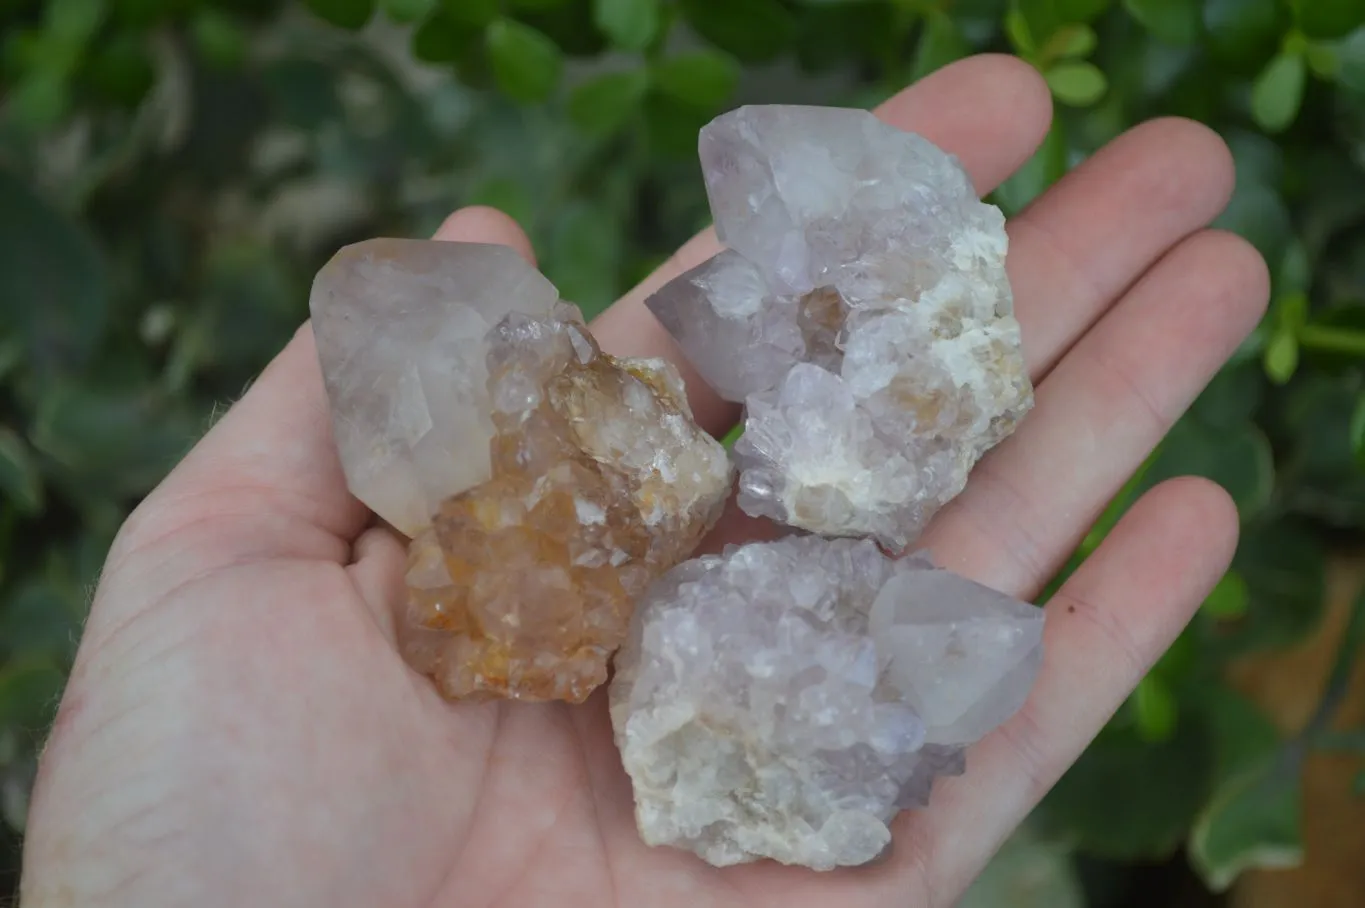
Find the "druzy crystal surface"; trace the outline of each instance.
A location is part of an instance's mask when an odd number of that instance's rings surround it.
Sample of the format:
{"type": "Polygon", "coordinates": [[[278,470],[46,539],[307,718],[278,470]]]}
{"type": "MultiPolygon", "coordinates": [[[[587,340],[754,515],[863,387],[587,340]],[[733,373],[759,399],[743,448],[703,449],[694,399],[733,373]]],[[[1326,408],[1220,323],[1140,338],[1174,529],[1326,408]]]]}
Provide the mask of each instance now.
{"type": "Polygon", "coordinates": [[[607,661],[627,633],[634,601],[654,577],[687,556],[718,516],[731,484],[725,450],[693,422],[678,372],[663,360],[619,359],[603,354],[573,306],[512,250],[497,246],[379,239],[342,250],[319,274],[310,304],[343,467],[353,493],[411,538],[406,579],[409,601],[399,640],[406,658],[451,697],[487,696],[581,701],[606,679],[607,661]]]}
{"type": "Polygon", "coordinates": [[[731,111],[702,129],[699,148],[712,212],[724,251],[660,289],[647,303],[702,375],[723,397],[746,404],[744,430],[733,451],[741,471],[739,504],[747,512],[827,536],[872,536],[897,551],[917,536],[934,512],[960,491],[979,456],[1009,434],[1033,403],[1005,268],[1007,239],[1000,210],[979,201],[958,161],[917,135],[901,132],[862,110],[761,105],[731,111]]]}
{"type": "Polygon", "coordinates": [[[751,544],[680,564],[656,582],[639,604],[629,639],[618,654],[610,693],[612,722],[624,765],[634,787],[637,823],[646,843],[687,848],[716,866],[767,858],[822,869],[871,862],[890,845],[889,822],[900,810],[926,804],[934,777],[963,771],[963,749],[1011,716],[1023,703],[1041,662],[1042,611],[938,568],[921,555],[893,561],[871,541],[790,536],[775,542],[751,544]]]}

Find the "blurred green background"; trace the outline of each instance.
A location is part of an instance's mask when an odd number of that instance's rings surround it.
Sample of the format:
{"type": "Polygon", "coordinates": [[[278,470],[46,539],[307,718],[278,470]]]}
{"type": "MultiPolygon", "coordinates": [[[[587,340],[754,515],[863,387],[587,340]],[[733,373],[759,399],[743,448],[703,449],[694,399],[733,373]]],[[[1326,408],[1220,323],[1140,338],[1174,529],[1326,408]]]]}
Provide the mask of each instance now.
{"type": "Polygon", "coordinates": [[[1216,905],[1242,870],[1303,860],[1302,766],[1327,750],[1358,761],[1339,786],[1342,803],[1365,794],[1365,731],[1337,723],[1365,628],[1361,607],[1349,601],[1331,644],[1314,663],[1328,683],[1308,682],[1314,704],[1304,721],[1277,723],[1228,678],[1254,654],[1284,652],[1320,630],[1328,563],[1360,541],[1365,505],[1365,0],[22,0],[0,0],[0,808],[9,845],[0,887],[12,888],[35,757],[65,678],[104,550],[124,515],[249,381],[305,317],[308,282],[337,245],[378,234],[425,236],[457,205],[489,203],[515,216],[533,237],[548,276],[591,314],[645,274],[707,219],[695,148],[697,129],[719,111],[746,101],[868,105],[955,58],[986,49],[1016,53],[1043,72],[1056,98],[1056,123],[1041,152],[991,199],[1013,213],[1096,148],[1136,122],[1161,113],[1195,117],[1223,133],[1239,164],[1236,196],[1220,224],[1251,239],[1272,266],[1275,299],[1266,320],[1105,515],[1074,560],[1085,557],[1135,494],[1164,477],[1192,471],[1224,483],[1240,505],[1245,534],[1236,564],[1197,619],[973,891],[971,906],[1216,905]]]}

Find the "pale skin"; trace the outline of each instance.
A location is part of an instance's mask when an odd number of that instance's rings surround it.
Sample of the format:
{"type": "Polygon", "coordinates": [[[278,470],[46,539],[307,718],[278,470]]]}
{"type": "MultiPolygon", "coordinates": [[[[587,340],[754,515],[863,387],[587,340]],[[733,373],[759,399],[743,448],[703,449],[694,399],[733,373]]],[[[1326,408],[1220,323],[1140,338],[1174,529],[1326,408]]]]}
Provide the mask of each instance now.
{"type": "MultiPolygon", "coordinates": [[[[822,874],[766,863],[717,870],[682,852],[644,847],[634,828],[629,785],[613,748],[602,691],[583,706],[446,703],[398,657],[393,620],[402,598],[403,544],[348,495],[334,449],[312,336],[307,326],[128,521],[110,553],[66,695],[43,757],[30,815],[22,886],[24,907],[196,905],[591,908],[947,908],[1116,709],[1189,619],[1230,561],[1238,515],[1224,491],[1200,479],[1173,480],[1147,493],[1047,606],[1045,666],[1023,711],[969,751],[967,775],[939,783],[929,808],[898,817],[892,856],[877,866],[822,874]]],[[[1091,158],[1012,222],[1009,268],[1038,404],[1018,431],[979,464],[965,493],[936,518],[924,541],[942,565],[1018,597],[1036,597],[1107,502],[1259,320],[1269,294],[1265,263],[1242,239],[1205,229],[1232,192],[1232,159],[1216,135],[1195,123],[1165,119],[1140,125],[1091,158]]],[[[900,93],[878,115],[959,155],[982,194],[1027,160],[1050,123],[1048,90],[1029,66],[990,55],[958,62],[900,93]]],[[[716,251],[708,232],[596,321],[593,329],[610,353],[680,357],[641,303],[653,287],[716,251]]],[[[508,218],[487,209],[464,209],[444,223],[438,238],[509,244],[531,257],[528,241],[508,218]]],[[[699,422],[719,435],[738,417],[694,378],[688,383],[699,422]]],[[[752,529],[728,517],[718,537],[736,541],[752,529]]]]}

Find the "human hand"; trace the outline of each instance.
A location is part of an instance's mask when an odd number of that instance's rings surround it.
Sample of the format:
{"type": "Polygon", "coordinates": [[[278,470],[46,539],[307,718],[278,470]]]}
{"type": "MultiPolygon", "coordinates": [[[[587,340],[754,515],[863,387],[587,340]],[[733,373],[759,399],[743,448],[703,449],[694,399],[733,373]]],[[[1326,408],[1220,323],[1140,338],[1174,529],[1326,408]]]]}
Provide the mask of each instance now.
{"type": "MultiPolygon", "coordinates": [[[[822,874],[766,863],[715,870],[685,852],[644,847],[634,829],[630,788],[614,751],[602,690],[586,704],[447,703],[401,661],[394,646],[394,616],[402,601],[403,544],[348,495],[334,448],[311,332],[305,327],[240,401],[131,517],[113,546],[39,776],[31,807],[22,887],[24,907],[151,905],[514,906],[946,908],[1101,727],[1219,579],[1233,553],[1238,515],[1225,493],[1201,479],[1166,482],[1139,501],[1047,606],[1045,664],[1025,709],[969,752],[967,775],[938,782],[929,808],[898,817],[893,855],[880,865],[822,874]]],[[[1224,145],[1203,126],[1168,119],[1139,126],[1098,153],[1012,222],[1009,267],[1038,404],[1019,430],[978,465],[965,492],[937,517],[923,541],[943,566],[1021,598],[1038,594],[1113,495],[1260,317],[1268,292],[1265,264],[1244,241],[1203,229],[1231,193],[1232,165],[1224,145]]],[[[1032,68],[1007,57],[978,57],[950,66],[889,100],[879,114],[958,155],[984,194],[1026,160],[1049,127],[1048,91],[1032,68]]],[[[601,317],[593,329],[610,353],[677,356],[641,301],[653,288],[717,250],[708,232],[601,317]]],[[[530,256],[525,238],[505,216],[475,208],[453,215],[438,237],[510,244],[530,256]]],[[[689,385],[699,422],[719,434],[738,416],[692,377],[689,385]]],[[[716,534],[735,542],[752,527],[734,516],[716,534]]]]}

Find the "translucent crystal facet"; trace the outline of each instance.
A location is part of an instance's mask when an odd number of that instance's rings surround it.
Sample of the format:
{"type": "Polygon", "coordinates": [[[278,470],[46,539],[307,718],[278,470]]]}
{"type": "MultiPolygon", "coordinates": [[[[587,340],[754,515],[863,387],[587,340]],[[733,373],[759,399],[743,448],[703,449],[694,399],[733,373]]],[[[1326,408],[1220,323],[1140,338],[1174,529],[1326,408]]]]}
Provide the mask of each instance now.
{"type": "Polygon", "coordinates": [[[773,106],[741,108],[717,118],[701,132],[700,153],[716,229],[727,250],[663,287],[647,303],[704,377],[725,398],[746,403],[745,429],[734,450],[741,471],[739,504],[749,513],[829,536],[871,536],[898,550],[916,537],[935,511],[959,492],[978,457],[1011,432],[1033,402],[1005,267],[1007,240],[1000,211],[981,202],[957,161],[921,137],[897,130],[862,110],[773,106]]]}
{"type": "Polygon", "coordinates": [[[822,869],[867,863],[890,843],[889,821],[902,809],[926,804],[934,777],[962,772],[964,748],[1004,721],[1022,705],[1041,662],[1042,611],[935,567],[924,557],[890,560],[871,541],[793,536],[774,542],[745,545],[679,565],[655,583],[638,605],[629,639],[618,654],[609,698],[615,735],[635,793],[637,823],[646,842],[688,848],[712,864],[725,865],[765,858],[822,869]]]}
{"type": "Polygon", "coordinates": [[[310,300],[313,328],[332,411],[334,433],[351,492],[381,517],[410,537],[430,522],[431,512],[442,499],[486,480],[490,474],[489,445],[493,432],[487,386],[487,338],[490,330],[512,311],[539,318],[549,317],[559,297],[555,287],[509,247],[399,239],[376,239],[343,248],[316,276],[310,300]]]}
{"type": "Polygon", "coordinates": [[[662,360],[616,359],[601,352],[576,310],[509,248],[432,242],[379,241],[344,250],[321,274],[313,294],[315,330],[347,479],[356,495],[413,538],[409,550],[407,615],[399,630],[404,656],[451,697],[484,696],[581,701],[606,679],[607,660],[626,634],[635,599],[658,574],[687,556],[717,518],[731,484],[725,450],[693,422],[677,370],[662,360]]]}

